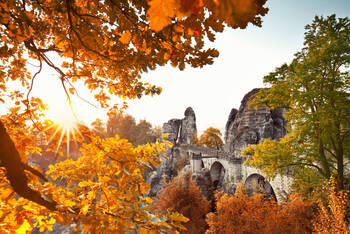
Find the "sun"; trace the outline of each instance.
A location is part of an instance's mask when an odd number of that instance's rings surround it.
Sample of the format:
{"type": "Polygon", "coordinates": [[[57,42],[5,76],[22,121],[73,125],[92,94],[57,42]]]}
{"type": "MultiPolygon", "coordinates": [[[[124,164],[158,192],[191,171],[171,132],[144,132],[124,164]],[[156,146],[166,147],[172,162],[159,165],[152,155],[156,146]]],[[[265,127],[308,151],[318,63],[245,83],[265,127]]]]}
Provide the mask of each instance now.
{"type": "Polygon", "coordinates": [[[64,108],[57,106],[56,107],[48,110],[46,114],[46,117],[51,120],[56,124],[63,128],[67,129],[71,129],[76,127],[77,125],[77,120],[76,118],[70,109],[66,107],[64,108]]]}
{"type": "Polygon", "coordinates": [[[76,121],[72,119],[67,119],[64,118],[55,120],[53,118],[54,123],[55,123],[64,129],[72,129],[76,128],[77,124],[77,122],[76,121]]]}
{"type": "Polygon", "coordinates": [[[70,141],[72,140],[76,141],[75,137],[75,133],[81,134],[78,129],[78,122],[76,118],[73,113],[69,110],[61,111],[57,109],[54,110],[56,111],[49,110],[46,116],[49,120],[50,119],[53,123],[54,124],[47,128],[48,129],[54,127],[56,128],[55,132],[51,135],[49,140],[48,143],[50,143],[52,139],[54,139],[55,136],[60,134],[59,141],[57,145],[56,152],[57,153],[60,146],[65,138],[66,138],[67,148],[67,156],[69,157],[70,151],[69,153],[69,149],[70,141]]]}

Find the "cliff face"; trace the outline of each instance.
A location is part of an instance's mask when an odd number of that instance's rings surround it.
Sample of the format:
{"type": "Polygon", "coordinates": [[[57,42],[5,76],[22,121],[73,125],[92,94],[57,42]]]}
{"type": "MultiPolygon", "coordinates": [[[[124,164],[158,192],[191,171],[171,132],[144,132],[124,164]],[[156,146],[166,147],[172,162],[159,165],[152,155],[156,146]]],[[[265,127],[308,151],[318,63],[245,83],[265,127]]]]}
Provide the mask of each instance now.
{"type": "Polygon", "coordinates": [[[168,121],[169,122],[163,124],[162,130],[162,134],[168,134],[168,136],[164,138],[174,144],[190,144],[193,137],[196,133],[197,132],[196,123],[196,117],[194,112],[192,108],[188,107],[185,111],[183,119],[172,119],[168,121]]]}
{"type": "Polygon", "coordinates": [[[284,136],[286,132],[285,127],[285,121],[282,114],[284,110],[280,109],[271,110],[262,106],[256,109],[248,107],[250,99],[251,101],[259,90],[260,89],[254,89],[247,94],[246,94],[241,102],[239,110],[232,109],[226,125],[225,140],[224,150],[228,152],[232,152],[236,157],[240,155],[241,150],[245,148],[249,144],[257,144],[263,141],[263,139],[268,138],[276,140],[284,136]]]}
{"type": "MultiPolygon", "coordinates": [[[[164,139],[170,141],[173,145],[186,144],[190,144],[192,139],[194,135],[197,131],[196,124],[196,119],[195,114],[192,108],[188,107],[185,112],[183,119],[172,119],[167,122],[163,124],[162,130],[162,134],[168,134],[164,139]]],[[[168,150],[167,154],[168,160],[163,160],[149,180],[151,187],[149,194],[151,197],[156,196],[159,191],[163,188],[163,183],[162,179],[163,175],[167,182],[171,180],[176,174],[176,169],[174,163],[179,156],[179,152],[176,152],[173,147],[168,150]]]]}
{"type": "Polygon", "coordinates": [[[181,124],[180,139],[179,143],[186,144],[191,144],[191,140],[193,139],[194,134],[198,133],[197,132],[196,123],[196,117],[194,112],[192,108],[190,107],[188,107],[185,111],[184,115],[185,115],[184,119],[182,119],[181,124]]]}

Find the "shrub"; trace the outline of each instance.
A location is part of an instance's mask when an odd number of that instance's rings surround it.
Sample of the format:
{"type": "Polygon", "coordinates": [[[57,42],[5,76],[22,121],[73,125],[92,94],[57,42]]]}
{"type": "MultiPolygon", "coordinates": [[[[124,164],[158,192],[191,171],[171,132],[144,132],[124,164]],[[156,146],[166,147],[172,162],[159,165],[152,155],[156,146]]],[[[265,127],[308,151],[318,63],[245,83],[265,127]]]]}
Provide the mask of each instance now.
{"type": "Polygon", "coordinates": [[[309,211],[309,204],[296,195],[292,196],[289,202],[284,204],[280,205],[273,201],[268,200],[261,195],[257,195],[249,197],[243,193],[242,185],[238,186],[235,196],[221,193],[216,193],[217,204],[215,213],[209,213],[206,220],[209,226],[209,228],[206,233],[218,233],[222,234],[227,233],[234,233],[238,234],[242,233],[246,234],[261,233],[305,233],[311,231],[311,214],[309,211]]]}
{"type": "Polygon", "coordinates": [[[342,191],[336,191],[336,184],[334,179],[331,179],[329,183],[324,187],[324,190],[327,191],[328,197],[328,202],[327,200],[328,205],[325,205],[320,198],[318,203],[319,207],[319,210],[313,221],[313,231],[317,233],[350,233],[350,227],[346,221],[346,210],[349,208],[347,204],[347,196],[346,192],[342,191]]]}
{"type": "Polygon", "coordinates": [[[191,220],[184,225],[187,230],[185,231],[181,231],[181,233],[204,233],[207,227],[205,220],[205,216],[209,210],[210,204],[202,195],[199,189],[196,185],[192,180],[190,174],[186,174],[181,176],[176,177],[166,185],[159,195],[157,199],[154,204],[154,211],[161,213],[165,213],[168,211],[175,212],[179,212],[191,220]]]}

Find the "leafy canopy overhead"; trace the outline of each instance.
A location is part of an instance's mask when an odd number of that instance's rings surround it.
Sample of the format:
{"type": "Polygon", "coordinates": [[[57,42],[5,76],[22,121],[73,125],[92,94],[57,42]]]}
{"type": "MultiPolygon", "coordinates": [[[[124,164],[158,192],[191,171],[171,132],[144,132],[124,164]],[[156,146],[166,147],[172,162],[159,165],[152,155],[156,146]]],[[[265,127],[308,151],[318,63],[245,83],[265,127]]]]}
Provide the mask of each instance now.
{"type": "Polygon", "coordinates": [[[2,62],[0,76],[1,91],[6,92],[6,83],[9,79],[21,81],[22,85],[29,89],[34,77],[29,72],[26,65],[29,58],[36,61],[40,72],[44,63],[56,71],[64,86],[67,93],[78,94],[72,83],[80,81],[95,93],[95,97],[103,107],[107,107],[111,95],[130,98],[140,97],[144,94],[160,94],[161,88],[142,82],[140,74],[164,65],[170,62],[173,66],[183,70],[186,64],[197,67],[213,63],[213,58],[218,56],[218,51],[214,49],[204,49],[204,39],[215,41],[215,32],[222,32],[226,25],[233,28],[245,28],[249,22],[261,27],[261,17],[267,13],[267,8],[262,7],[267,0],[226,0],[222,1],[212,0],[152,0],[148,1],[142,0],[109,0],[105,1],[97,0],[26,0],[22,1],[14,0],[0,1],[0,56],[2,62]],[[62,57],[62,62],[57,61],[56,56],[62,57]]]}

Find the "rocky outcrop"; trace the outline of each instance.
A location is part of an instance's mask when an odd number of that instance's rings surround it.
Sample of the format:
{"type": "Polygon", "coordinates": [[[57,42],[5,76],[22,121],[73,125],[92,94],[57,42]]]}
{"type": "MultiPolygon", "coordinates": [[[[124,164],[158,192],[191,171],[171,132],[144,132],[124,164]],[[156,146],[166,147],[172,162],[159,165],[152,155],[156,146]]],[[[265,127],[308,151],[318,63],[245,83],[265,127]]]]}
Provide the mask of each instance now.
{"type": "Polygon", "coordinates": [[[191,144],[191,140],[192,140],[194,135],[197,133],[196,122],[196,117],[194,112],[192,108],[188,107],[185,111],[183,119],[172,119],[168,121],[169,122],[163,124],[162,130],[162,134],[167,134],[167,135],[164,139],[169,141],[173,143],[174,144],[191,144]]]}
{"type": "Polygon", "coordinates": [[[192,108],[190,107],[188,107],[185,112],[184,115],[185,115],[184,119],[182,119],[181,123],[180,140],[179,144],[191,144],[193,137],[197,132],[196,123],[196,119],[195,114],[192,108]]]}
{"type": "Polygon", "coordinates": [[[230,132],[228,130],[232,123],[235,119],[238,112],[238,110],[234,108],[232,108],[228,118],[228,120],[225,127],[225,138],[224,136],[225,142],[228,136],[226,135],[230,132]]]}
{"type": "Polygon", "coordinates": [[[257,109],[249,108],[249,101],[252,100],[259,89],[254,89],[247,94],[245,96],[241,102],[241,105],[237,113],[234,108],[231,112],[226,126],[224,150],[227,152],[232,152],[237,158],[240,154],[241,150],[245,148],[249,144],[257,144],[268,138],[277,140],[284,136],[286,132],[285,127],[285,121],[282,114],[284,110],[278,109],[271,110],[264,107],[260,107],[257,109]]]}
{"type": "Polygon", "coordinates": [[[149,194],[149,196],[153,197],[157,195],[159,191],[163,188],[163,176],[166,182],[170,181],[176,174],[175,162],[180,156],[180,152],[175,149],[177,145],[184,144],[191,144],[191,140],[192,140],[197,131],[196,124],[196,119],[195,114],[192,108],[188,107],[185,111],[183,119],[172,119],[167,122],[163,124],[162,130],[162,134],[168,134],[164,139],[170,141],[173,145],[173,147],[168,149],[167,156],[169,160],[163,160],[156,170],[152,175],[148,181],[150,183],[151,187],[149,194]]]}
{"type": "Polygon", "coordinates": [[[277,201],[277,199],[272,187],[268,181],[266,181],[264,177],[260,175],[256,174],[252,174],[254,175],[249,176],[245,182],[244,186],[245,190],[245,192],[248,196],[252,196],[256,194],[256,193],[263,194],[267,198],[271,198],[276,201],[277,201]]]}
{"type": "MultiPolygon", "coordinates": [[[[286,134],[285,125],[285,121],[282,114],[284,110],[280,109],[271,110],[262,106],[257,109],[249,108],[249,103],[260,89],[254,89],[245,95],[238,110],[233,108],[230,113],[225,129],[225,140],[224,151],[217,150],[191,145],[191,141],[196,133],[196,117],[192,108],[188,107],[185,112],[183,119],[172,119],[163,125],[162,132],[169,134],[165,139],[173,143],[173,147],[169,149],[167,155],[170,160],[163,160],[151,178],[150,182],[151,186],[150,196],[155,196],[162,189],[164,180],[169,181],[176,175],[178,170],[175,165],[179,157],[186,158],[190,161],[193,154],[199,154],[207,158],[211,158],[215,161],[219,159],[229,162],[231,166],[226,165],[228,170],[234,171],[234,173],[227,173],[227,179],[225,179],[225,184],[222,184],[224,180],[221,175],[225,176],[225,173],[221,173],[221,169],[215,174],[213,170],[215,163],[211,165],[210,173],[201,169],[194,171],[192,179],[198,184],[204,196],[211,197],[212,191],[209,189],[222,189],[229,193],[234,193],[236,187],[236,183],[243,177],[242,170],[242,164],[243,160],[240,156],[241,151],[249,144],[257,144],[268,138],[276,140],[282,137],[286,134]]],[[[265,182],[265,193],[269,194],[269,188],[265,182]]],[[[253,191],[256,187],[248,187],[253,191]]]]}
{"type": "Polygon", "coordinates": [[[207,168],[203,168],[202,170],[198,172],[194,172],[192,175],[192,181],[196,183],[196,184],[199,188],[203,196],[208,200],[212,200],[214,197],[213,184],[211,179],[210,172],[207,168]]]}
{"type": "Polygon", "coordinates": [[[178,119],[172,119],[165,123],[163,125],[162,130],[162,134],[167,134],[167,135],[164,139],[169,141],[174,144],[177,142],[179,134],[181,124],[182,120],[178,119]]]}

